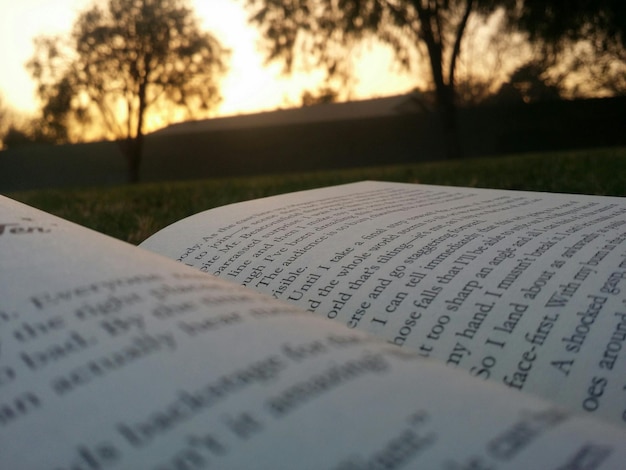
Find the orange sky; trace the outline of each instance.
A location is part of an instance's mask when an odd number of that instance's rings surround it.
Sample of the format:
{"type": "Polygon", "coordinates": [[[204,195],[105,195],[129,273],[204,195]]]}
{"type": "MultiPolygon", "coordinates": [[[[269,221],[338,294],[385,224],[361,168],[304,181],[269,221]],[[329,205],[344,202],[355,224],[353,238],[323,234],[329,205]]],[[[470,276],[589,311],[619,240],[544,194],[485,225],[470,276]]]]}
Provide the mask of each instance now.
{"type": "MultiPolygon", "coordinates": [[[[256,32],[247,26],[245,13],[237,0],[191,0],[206,29],[216,35],[224,45],[233,51],[230,72],[222,86],[223,102],[218,111],[218,115],[230,115],[299,105],[302,89],[314,88],[317,82],[315,76],[296,75],[288,79],[280,76],[278,63],[268,68],[263,66],[263,59],[256,49],[256,32]]],[[[91,4],[91,0],[0,0],[0,61],[2,72],[0,76],[0,91],[11,106],[21,111],[32,112],[36,110],[33,84],[23,65],[33,54],[32,38],[39,34],[61,33],[70,29],[77,13],[91,4]]],[[[373,50],[360,66],[359,81],[354,91],[354,98],[364,98],[407,92],[417,83],[409,76],[400,76],[390,71],[390,55],[383,50],[373,50]]]]}

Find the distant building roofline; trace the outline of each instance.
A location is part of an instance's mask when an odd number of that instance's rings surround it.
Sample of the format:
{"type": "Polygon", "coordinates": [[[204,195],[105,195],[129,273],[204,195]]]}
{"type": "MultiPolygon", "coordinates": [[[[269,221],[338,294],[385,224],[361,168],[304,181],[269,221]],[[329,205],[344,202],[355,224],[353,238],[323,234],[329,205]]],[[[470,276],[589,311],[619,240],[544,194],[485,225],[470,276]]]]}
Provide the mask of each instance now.
{"type": "Polygon", "coordinates": [[[319,104],[295,108],[281,109],[250,114],[228,116],[176,123],[156,131],[151,134],[158,135],[180,134],[212,131],[267,127],[334,121],[380,117],[421,112],[425,108],[420,104],[414,93],[355,101],[319,104]]]}

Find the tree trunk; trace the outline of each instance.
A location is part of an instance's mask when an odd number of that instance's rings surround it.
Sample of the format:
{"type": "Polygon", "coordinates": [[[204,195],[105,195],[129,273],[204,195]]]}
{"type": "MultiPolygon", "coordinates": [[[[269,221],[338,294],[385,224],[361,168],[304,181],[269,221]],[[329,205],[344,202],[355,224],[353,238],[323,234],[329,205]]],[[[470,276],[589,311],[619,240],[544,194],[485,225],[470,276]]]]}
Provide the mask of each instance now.
{"type": "Polygon", "coordinates": [[[437,104],[442,126],[443,136],[444,157],[447,159],[458,159],[462,157],[462,147],[460,138],[457,108],[454,96],[454,91],[447,87],[446,92],[437,104]]]}
{"type": "Polygon", "coordinates": [[[143,135],[140,135],[134,138],[129,137],[119,142],[120,149],[127,163],[127,174],[128,182],[134,184],[139,182],[140,178],[140,171],[143,149],[143,135]]]}
{"type": "Polygon", "coordinates": [[[417,2],[413,3],[420,19],[421,37],[426,45],[435,89],[437,112],[441,121],[443,137],[444,155],[445,159],[455,159],[461,157],[461,149],[454,86],[454,72],[456,63],[460,50],[460,40],[463,34],[474,0],[468,0],[466,11],[457,31],[457,40],[454,47],[447,81],[444,75],[443,58],[444,58],[443,43],[444,34],[441,29],[437,11],[432,9],[430,5],[417,2]]]}
{"type": "Polygon", "coordinates": [[[457,27],[455,34],[455,38],[449,65],[448,80],[447,85],[444,85],[443,93],[438,95],[442,116],[445,156],[448,159],[462,158],[462,148],[460,134],[460,128],[458,120],[455,87],[455,74],[457,62],[461,51],[461,44],[467,25],[468,21],[473,9],[475,0],[466,0],[465,9],[462,18],[457,27]]]}
{"type": "Polygon", "coordinates": [[[133,184],[138,183],[140,179],[140,170],[141,166],[144,142],[143,127],[144,118],[146,107],[146,82],[142,80],[139,85],[138,96],[139,103],[138,108],[137,122],[135,136],[131,141],[130,150],[128,154],[129,182],[133,184]]]}
{"type": "Polygon", "coordinates": [[[128,171],[129,183],[135,184],[139,182],[140,178],[140,171],[143,149],[143,134],[140,134],[133,139],[131,147],[131,151],[128,156],[128,171]]]}

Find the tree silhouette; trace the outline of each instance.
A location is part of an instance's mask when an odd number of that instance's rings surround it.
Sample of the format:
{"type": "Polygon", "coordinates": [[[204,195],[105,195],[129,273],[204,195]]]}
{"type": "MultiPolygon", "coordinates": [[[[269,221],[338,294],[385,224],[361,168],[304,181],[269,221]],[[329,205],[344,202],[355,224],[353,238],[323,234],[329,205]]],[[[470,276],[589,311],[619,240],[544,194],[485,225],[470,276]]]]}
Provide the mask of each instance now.
{"type": "Polygon", "coordinates": [[[447,156],[455,157],[460,154],[457,132],[456,109],[456,73],[463,39],[471,15],[486,15],[494,11],[500,2],[479,0],[245,0],[251,23],[260,29],[268,59],[282,61],[286,72],[291,71],[298,60],[304,61],[309,65],[324,67],[329,77],[346,72],[351,56],[347,51],[356,44],[374,39],[390,46],[398,64],[408,69],[423,57],[427,57],[437,107],[442,117],[447,156]]]}
{"type": "Polygon", "coordinates": [[[622,0],[509,0],[507,4],[510,17],[516,25],[530,33],[532,39],[537,39],[555,44],[566,38],[579,39],[594,36],[597,40],[607,43],[619,43],[626,48],[626,3],[622,0]]]}
{"type": "Polygon", "coordinates": [[[200,110],[207,110],[220,102],[219,83],[225,73],[228,53],[212,35],[200,29],[198,19],[184,0],[109,0],[104,9],[96,4],[79,15],[68,38],[40,37],[36,39],[36,52],[27,67],[38,84],[37,92],[42,104],[41,131],[56,142],[70,139],[69,131],[82,125],[83,129],[119,139],[128,164],[129,181],[138,182],[143,149],[145,124],[148,111],[165,114],[177,109],[189,116],[200,110]]]}
{"type": "Polygon", "coordinates": [[[7,133],[10,126],[8,120],[8,115],[9,113],[8,108],[2,94],[0,94],[0,151],[5,144],[4,141],[7,133]]]}
{"type": "Polygon", "coordinates": [[[527,32],[531,41],[547,46],[551,53],[561,57],[566,61],[569,72],[586,71],[586,91],[615,95],[626,94],[626,2],[622,0],[523,0],[517,2],[509,2],[507,10],[509,21],[512,26],[527,32]]]}
{"type": "Polygon", "coordinates": [[[316,90],[304,90],[301,95],[301,102],[302,106],[310,106],[320,104],[324,104],[336,102],[338,97],[338,91],[328,86],[324,86],[316,90]]]}

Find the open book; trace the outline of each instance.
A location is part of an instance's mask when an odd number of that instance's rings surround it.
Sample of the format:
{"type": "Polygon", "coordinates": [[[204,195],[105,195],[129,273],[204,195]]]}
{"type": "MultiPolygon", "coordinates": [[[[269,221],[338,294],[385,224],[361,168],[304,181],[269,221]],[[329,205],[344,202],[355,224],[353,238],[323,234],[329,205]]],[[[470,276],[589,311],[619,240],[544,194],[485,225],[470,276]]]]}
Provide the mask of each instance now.
{"type": "Polygon", "coordinates": [[[0,202],[0,469],[127,469],[298,468],[345,470],[417,468],[466,469],[625,469],[626,456],[626,199],[365,182],[266,198],[210,210],[182,220],[150,237],[137,248],[4,198],[0,202]]]}

